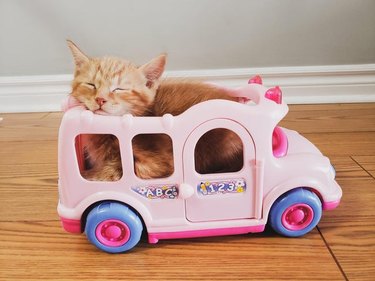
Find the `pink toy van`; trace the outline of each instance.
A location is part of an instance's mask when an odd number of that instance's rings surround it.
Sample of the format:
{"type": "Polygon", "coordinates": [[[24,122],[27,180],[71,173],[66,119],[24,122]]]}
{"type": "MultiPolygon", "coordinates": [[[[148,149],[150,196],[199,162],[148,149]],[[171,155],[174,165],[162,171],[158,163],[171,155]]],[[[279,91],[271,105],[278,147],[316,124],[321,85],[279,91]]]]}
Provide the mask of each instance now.
{"type": "Polygon", "coordinates": [[[343,193],[335,180],[335,172],[329,160],[313,144],[296,132],[277,125],[288,112],[288,106],[283,102],[280,87],[267,88],[262,85],[260,77],[255,77],[245,86],[230,90],[232,95],[238,98],[238,102],[219,100],[212,100],[197,104],[178,116],[167,114],[162,117],[105,116],[95,115],[71,98],[67,99],[63,106],[65,112],[60,126],[58,154],[59,182],[59,196],[58,213],[65,230],[72,233],[85,233],[90,241],[101,250],[112,253],[128,251],[138,243],[143,232],[147,234],[149,243],[156,243],[161,239],[169,239],[263,232],[267,223],[277,232],[285,236],[295,237],[304,235],[315,227],[321,219],[322,211],[336,208],[343,193]],[[202,135],[215,128],[222,128],[234,131],[243,141],[243,168],[236,172],[209,174],[199,174],[195,169],[194,153],[196,144],[202,135]],[[84,134],[111,134],[119,140],[123,170],[121,180],[108,182],[86,180],[80,175],[85,165],[83,146],[84,134]],[[139,134],[167,134],[173,142],[174,172],[168,178],[142,179],[135,176],[132,149],[132,139],[139,134]]]}

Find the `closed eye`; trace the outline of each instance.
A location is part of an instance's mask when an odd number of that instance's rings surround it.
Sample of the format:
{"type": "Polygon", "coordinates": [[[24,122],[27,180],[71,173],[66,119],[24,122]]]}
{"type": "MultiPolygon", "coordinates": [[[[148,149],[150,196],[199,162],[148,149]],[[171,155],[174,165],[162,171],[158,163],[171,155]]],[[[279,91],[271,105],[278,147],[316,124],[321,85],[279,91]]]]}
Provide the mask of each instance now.
{"type": "Polygon", "coordinates": [[[92,88],[92,89],[96,89],[96,88],[95,84],[91,83],[85,83],[85,85],[86,85],[92,88]]]}
{"type": "Polygon", "coordinates": [[[116,92],[117,90],[117,92],[121,91],[125,91],[128,89],[120,88],[116,88],[112,90],[112,92],[116,92]]]}

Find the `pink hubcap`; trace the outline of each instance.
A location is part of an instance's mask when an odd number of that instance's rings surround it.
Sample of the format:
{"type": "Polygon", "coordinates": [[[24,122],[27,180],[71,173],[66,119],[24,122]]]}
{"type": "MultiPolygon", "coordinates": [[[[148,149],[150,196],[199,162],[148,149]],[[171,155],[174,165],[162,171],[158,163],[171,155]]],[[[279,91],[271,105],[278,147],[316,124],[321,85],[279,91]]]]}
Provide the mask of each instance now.
{"type": "Polygon", "coordinates": [[[129,240],[130,236],[130,229],[126,224],[119,220],[105,220],[98,225],[96,229],[96,236],[99,241],[106,246],[115,247],[123,245],[129,240]]]}
{"type": "Polygon", "coordinates": [[[301,230],[307,227],[312,221],[314,216],[314,212],[313,210],[309,205],[305,204],[294,204],[286,209],[282,215],[282,216],[281,220],[284,227],[289,230],[301,230]]]}

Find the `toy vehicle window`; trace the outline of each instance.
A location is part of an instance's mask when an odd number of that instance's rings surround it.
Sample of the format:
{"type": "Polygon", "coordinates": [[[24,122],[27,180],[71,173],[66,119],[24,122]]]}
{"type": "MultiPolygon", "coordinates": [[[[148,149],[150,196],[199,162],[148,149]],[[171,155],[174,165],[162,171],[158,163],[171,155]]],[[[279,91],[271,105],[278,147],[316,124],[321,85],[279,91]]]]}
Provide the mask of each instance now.
{"type": "Polygon", "coordinates": [[[218,128],[209,131],[202,135],[198,141],[195,148],[195,169],[197,173],[204,174],[224,173],[237,172],[243,168],[243,143],[239,136],[231,130],[222,128],[218,128]]]}
{"type": "Polygon", "coordinates": [[[81,176],[87,180],[92,181],[117,181],[121,178],[123,174],[119,141],[117,137],[111,134],[80,134],[75,139],[76,154],[81,176]]]}
{"type": "Polygon", "coordinates": [[[174,165],[173,148],[172,139],[167,134],[139,134],[134,137],[132,141],[134,164],[134,171],[137,177],[144,179],[163,178],[171,176],[174,171],[174,165]]]}

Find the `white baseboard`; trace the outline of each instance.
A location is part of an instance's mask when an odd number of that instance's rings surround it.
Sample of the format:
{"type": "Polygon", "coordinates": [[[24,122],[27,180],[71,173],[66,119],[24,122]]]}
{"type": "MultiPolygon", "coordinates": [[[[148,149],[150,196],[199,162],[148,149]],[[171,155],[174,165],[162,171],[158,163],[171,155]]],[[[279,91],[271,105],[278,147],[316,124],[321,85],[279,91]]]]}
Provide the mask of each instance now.
{"type": "MultiPolygon", "coordinates": [[[[236,87],[246,84],[249,78],[256,74],[260,74],[265,85],[273,86],[278,85],[282,88],[285,101],[291,104],[324,103],[375,102],[375,64],[359,65],[317,66],[293,67],[277,67],[233,69],[194,70],[186,71],[166,71],[166,77],[186,77],[215,83],[231,87],[236,87]]],[[[45,75],[37,76],[0,77],[0,113],[17,112],[40,112],[59,111],[61,102],[65,96],[69,94],[72,75],[45,75]]]]}

